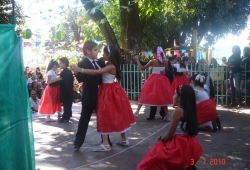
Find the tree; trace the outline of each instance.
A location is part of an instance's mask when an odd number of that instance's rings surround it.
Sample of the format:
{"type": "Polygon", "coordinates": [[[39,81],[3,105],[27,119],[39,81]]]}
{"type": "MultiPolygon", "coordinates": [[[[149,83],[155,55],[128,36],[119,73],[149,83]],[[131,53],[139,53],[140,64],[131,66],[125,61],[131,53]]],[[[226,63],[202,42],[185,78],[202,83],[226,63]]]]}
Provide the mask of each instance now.
{"type": "Polygon", "coordinates": [[[0,24],[12,24],[14,22],[13,20],[13,16],[15,16],[15,23],[18,25],[22,25],[25,24],[25,20],[21,6],[17,3],[16,3],[12,0],[0,0],[0,24]]]}
{"type": "Polygon", "coordinates": [[[70,14],[66,20],[66,23],[70,26],[71,30],[77,30],[73,34],[84,39],[105,39],[108,44],[120,45],[125,52],[126,56],[126,63],[131,63],[131,53],[138,53],[141,49],[148,50],[157,45],[161,45],[165,48],[174,46],[174,39],[177,44],[191,44],[192,37],[192,33],[194,29],[198,30],[198,45],[202,39],[206,40],[210,45],[216,42],[219,38],[224,36],[229,33],[237,34],[246,27],[246,22],[250,13],[249,5],[250,3],[248,0],[235,1],[237,0],[210,0],[206,1],[200,0],[181,0],[177,1],[171,0],[133,0],[117,0],[97,1],[81,0],[84,6],[85,10],[81,10],[70,14]]]}

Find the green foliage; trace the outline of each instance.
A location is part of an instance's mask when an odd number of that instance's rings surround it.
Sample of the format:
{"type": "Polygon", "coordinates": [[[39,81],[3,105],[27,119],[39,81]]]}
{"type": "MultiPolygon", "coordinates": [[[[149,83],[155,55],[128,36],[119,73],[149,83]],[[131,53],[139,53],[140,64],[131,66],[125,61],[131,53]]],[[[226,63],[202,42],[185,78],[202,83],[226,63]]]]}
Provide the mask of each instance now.
{"type": "MultiPolygon", "coordinates": [[[[0,0],[0,24],[11,24],[13,23],[12,10],[13,12],[12,5],[12,1],[10,0],[0,0]]],[[[23,10],[21,6],[16,1],[15,4],[14,8],[15,8],[14,14],[16,22],[14,22],[18,25],[24,25],[25,23],[25,19],[23,14],[23,10]]]]}

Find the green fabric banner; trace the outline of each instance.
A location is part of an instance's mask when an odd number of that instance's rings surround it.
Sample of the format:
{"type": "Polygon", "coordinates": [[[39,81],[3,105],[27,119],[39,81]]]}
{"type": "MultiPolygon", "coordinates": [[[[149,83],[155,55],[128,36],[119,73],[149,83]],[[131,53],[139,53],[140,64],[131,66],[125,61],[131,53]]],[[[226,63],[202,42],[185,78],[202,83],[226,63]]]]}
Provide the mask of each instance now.
{"type": "Polygon", "coordinates": [[[32,126],[32,117],[28,95],[26,81],[24,74],[24,69],[22,57],[22,41],[21,37],[17,36],[15,30],[15,25],[0,25],[0,170],[35,170],[34,146],[34,142],[32,126]]]}

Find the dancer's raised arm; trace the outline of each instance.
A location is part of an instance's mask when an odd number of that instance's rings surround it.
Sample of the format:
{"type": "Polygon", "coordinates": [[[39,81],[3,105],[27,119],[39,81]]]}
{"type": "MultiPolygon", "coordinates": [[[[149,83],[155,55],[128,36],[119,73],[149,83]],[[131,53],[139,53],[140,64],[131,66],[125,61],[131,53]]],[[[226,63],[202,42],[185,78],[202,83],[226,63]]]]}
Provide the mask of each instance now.
{"type": "Polygon", "coordinates": [[[141,70],[144,70],[151,66],[152,66],[152,60],[149,61],[146,65],[142,66],[139,60],[138,56],[136,56],[133,58],[137,63],[138,65],[141,70]]]}

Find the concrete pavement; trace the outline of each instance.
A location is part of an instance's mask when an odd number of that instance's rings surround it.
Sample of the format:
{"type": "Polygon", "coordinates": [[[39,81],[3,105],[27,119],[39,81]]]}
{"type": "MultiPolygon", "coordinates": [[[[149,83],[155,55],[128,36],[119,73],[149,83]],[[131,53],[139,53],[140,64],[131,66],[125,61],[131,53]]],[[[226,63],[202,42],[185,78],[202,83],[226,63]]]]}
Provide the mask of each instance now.
{"type": "MultiPolygon", "coordinates": [[[[101,140],[100,135],[96,131],[96,118],[94,113],[92,116],[85,142],[79,151],[75,152],[72,147],[81,111],[81,103],[73,104],[73,119],[68,123],[56,123],[58,122],[45,123],[45,117],[37,114],[33,114],[33,127],[35,142],[36,168],[43,170],[68,170],[72,169],[85,170],[134,170],[137,164],[150,147],[156,141],[156,137],[165,133],[168,123],[161,121],[158,113],[155,120],[149,121],[146,120],[149,112],[149,107],[142,107],[141,111],[136,123],[127,134],[130,143],[130,147],[121,147],[114,144],[120,140],[120,134],[115,133],[110,135],[113,144],[112,151],[108,152],[92,152],[92,150],[99,145],[101,140]]],[[[230,110],[218,107],[219,114],[223,129],[215,133],[202,131],[197,136],[204,150],[202,157],[196,165],[198,170],[207,170],[211,169],[216,170],[250,170],[250,110],[243,109],[239,110],[230,110]]],[[[134,111],[137,107],[136,102],[130,101],[134,111]]]]}

